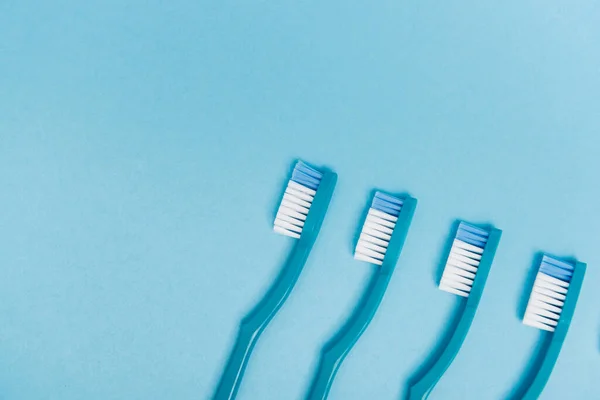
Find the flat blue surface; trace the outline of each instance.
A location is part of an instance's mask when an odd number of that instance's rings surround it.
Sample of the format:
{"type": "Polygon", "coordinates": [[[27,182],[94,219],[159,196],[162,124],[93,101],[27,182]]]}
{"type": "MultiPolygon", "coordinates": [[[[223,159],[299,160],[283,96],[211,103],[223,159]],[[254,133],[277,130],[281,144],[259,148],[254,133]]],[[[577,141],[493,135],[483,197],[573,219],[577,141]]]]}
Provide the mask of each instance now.
{"type": "Polygon", "coordinates": [[[340,370],[329,397],[333,400],[398,399],[404,392],[404,383],[435,346],[458,299],[435,288],[445,247],[455,219],[494,224],[505,231],[474,324],[458,357],[430,399],[504,399],[523,375],[541,334],[519,322],[541,250],[563,257],[574,256],[590,265],[582,293],[563,352],[541,399],[600,399],[600,253],[599,173],[600,169],[600,7],[596,1],[523,1],[487,2],[391,1],[354,3],[345,1],[105,1],[96,3],[71,0],[44,2],[4,0],[0,10],[0,399],[206,399],[212,393],[242,316],[254,305],[277,273],[292,241],[271,232],[272,219],[295,159],[332,167],[339,173],[339,185],[319,239],[295,291],[257,345],[240,392],[239,400],[302,399],[322,346],[350,313],[373,269],[352,259],[353,241],[374,188],[417,196],[420,202],[400,262],[378,314],[340,370]]]}

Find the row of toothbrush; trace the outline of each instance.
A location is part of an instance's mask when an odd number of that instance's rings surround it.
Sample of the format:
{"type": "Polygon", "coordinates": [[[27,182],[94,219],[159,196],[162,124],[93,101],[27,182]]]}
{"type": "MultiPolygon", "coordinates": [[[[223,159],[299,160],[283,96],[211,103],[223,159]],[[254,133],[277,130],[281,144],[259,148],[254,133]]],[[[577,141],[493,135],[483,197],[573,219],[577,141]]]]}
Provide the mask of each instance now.
{"type": "MultiPolygon", "coordinates": [[[[213,400],[233,400],[236,396],[253,349],[261,334],[289,296],[296,283],[320,230],[336,185],[337,175],[330,170],[318,170],[298,160],[286,188],[274,222],[274,231],[297,240],[280,275],[257,306],[242,320],[234,347],[214,394],[213,400]]],[[[323,348],[317,370],[307,395],[307,400],[322,400],[327,398],[337,371],[374,316],[382,300],[402,250],[418,201],[410,195],[400,198],[376,191],[366,217],[354,253],[355,259],[379,266],[372,281],[351,317],[323,348]]],[[[443,290],[461,297],[460,310],[452,332],[434,359],[408,385],[408,400],[427,399],[460,350],[475,316],[501,236],[501,230],[491,227],[480,227],[460,221],[455,235],[439,286],[443,290]]],[[[538,398],[547,382],[558,357],[572,318],[583,280],[586,268],[584,263],[543,255],[523,319],[523,323],[546,332],[537,368],[515,393],[513,399],[533,400],[538,398]]]]}

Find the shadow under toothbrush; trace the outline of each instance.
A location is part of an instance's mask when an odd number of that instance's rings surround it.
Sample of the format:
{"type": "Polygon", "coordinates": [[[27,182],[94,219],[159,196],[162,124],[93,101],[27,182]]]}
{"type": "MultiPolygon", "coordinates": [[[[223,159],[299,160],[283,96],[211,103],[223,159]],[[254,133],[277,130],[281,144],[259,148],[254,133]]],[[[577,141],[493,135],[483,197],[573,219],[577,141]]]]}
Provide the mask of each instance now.
{"type": "MultiPolygon", "coordinates": [[[[423,378],[427,373],[435,364],[448,345],[453,336],[457,326],[460,323],[463,312],[467,304],[466,299],[458,296],[452,296],[456,297],[454,306],[448,318],[449,322],[445,325],[444,331],[438,337],[437,343],[435,343],[433,350],[426,359],[410,377],[407,382],[404,388],[404,393],[400,398],[408,399],[410,395],[409,389],[423,378]]],[[[437,286],[439,286],[460,224],[465,220],[456,219],[453,223],[442,251],[437,266],[434,270],[434,274],[433,279],[437,286]]],[[[485,229],[492,229],[492,224],[477,224],[485,229]]]]}

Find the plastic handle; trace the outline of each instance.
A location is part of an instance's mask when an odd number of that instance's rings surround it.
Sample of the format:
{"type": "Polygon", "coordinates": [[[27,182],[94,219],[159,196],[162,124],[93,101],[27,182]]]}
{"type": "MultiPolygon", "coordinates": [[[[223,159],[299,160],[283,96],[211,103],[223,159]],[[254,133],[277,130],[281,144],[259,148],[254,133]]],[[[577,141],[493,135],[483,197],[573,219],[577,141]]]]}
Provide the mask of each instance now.
{"type": "Polygon", "coordinates": [[[267,294],[262,300],[241,322],[234,348],[230,357],[215,395],[215,400],[230,399],[235,398],[244,372],[252,351],[262,332],[283,304],[291,292],[294,285],[289,282],[296,282],[310,252],[311,246],[298,242],[289,257],[285,268],[267,294]]]}
{"type": "Polygon", "coordinates": [[[454,330],[440,354],[431,367],[422,377],[409,388],[408,400],[426,400],[433,389],[455,358],[463,344],[475,316],[477,309],[499,242],[501,235],[501,231],[497,229],[493,229],[490,233],[477,272],[469,297],[461,300],[461,309],[459,309],[459,318],[454,330]]]}
{"type": "Polygon", "coordinates": [[[307,399],[312,400],[319,400],[326,399],[338,369],[341,365],[343,360],[367,327],[372,319],[380,303],[389,281],[391,275],[379,272],[373,278],[362,300],[363,305],[356,310],[345,327],[336,335],[332,341],[327,344],[322,353],[318,368],[310,390],[307,399]]]}
{"type": "Polygon", "coordinates": [[[541,362],[537,371],[534,371],[529,380],[525,382],[523,395],[517,394],[513,400],[533,400],[538,399],[547,383],[558,358],[572,319],[577,301],[580,293],[586,269],[586,264],[582,263],[577,263],[571,280],[563,308],[555,331],[551,334],[552,338],[540,352],[541,362]]]}
{"type": "Polygon", "coordinates": [[[334,190],[338,175],[327,170],[323,176],[307,217],[301,236],[293,248],[281,273],[263,298],[258,304],[241,322],[235,344],[213,398],[215,400],[231,400],[235,398],[239,389],[245,369],[253,349],[261,334],[288,297],[295,285],[310,253],[320,229],[334,190]]]}
{"type": "Polygon", "coordinates": [[[394,269],[396,265],[407,235],[417,203],[416,199],[410,197],[405,199],[382,265],[374,275],[361,301],[348,321],[334,337],[323,348],[315,377],[311,385],[307,399],[312,400],[321,400],[326,399],[336,374],[344,359],[371,322],[382,300],[394,269]]]}

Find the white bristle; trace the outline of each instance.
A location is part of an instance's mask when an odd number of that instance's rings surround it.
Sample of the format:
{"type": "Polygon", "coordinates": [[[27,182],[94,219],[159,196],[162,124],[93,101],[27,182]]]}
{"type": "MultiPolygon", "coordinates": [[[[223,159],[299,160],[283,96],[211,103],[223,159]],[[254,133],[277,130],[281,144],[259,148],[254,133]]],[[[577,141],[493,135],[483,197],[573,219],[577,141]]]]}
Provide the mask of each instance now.
{"type": "Polygon", "coordinates": [[[439,287],[441,290],[461,296],[466,297],[468,297],[469,293],[470,292],[463,291],[456,289],[452,283],[448,284],[448,282],[444,280],[443,279],[440,283],[439,287]]]}
{"type": "Polygon", "coordinates": [[[395,224],[396,223],[398,219],[396,216],[388,214],[379,210],[372,208],[370,208],[368,214],[370,216],[375,216],[391,222],[395,224]]]}
{"type": "Polygon", "coordinates": [[[361,232],[361,234],[359,238],[359,240],[364,240],[364,241],[372,243],[382,247],[387,248],[389,242],[375,237],[367,234],[363,232],[361,232]]]}
{"type": "Polygon", "coordinates": [[[397,222],[398,218],[395,216],[371,207],[369,210],[358,241],[355,249],[354,258],[366,262],[377,265],[382,265],[390,239],[397,222]]]}
{"type": "Polygon", "coordinates": [[[312,196],[306,193],[292,187],[288,185],[285,192],[305,201],[312,203],[314,196],[312,196]]]}
{"type": "Polygon", "coordinates": [[[367,262],[372,264],[381,265],[382,265],[382,261],[371,257],[369,257],[360,253],[356,253],[355,252],[354,259],[367,262]]]}
{"type": "Polygon", "coordinates": [[[274,226],[274,231],[281,234],[292,237],[292,238],[299,239],[300,237],[301,236],[297,233],[290,231],[279,226],[274,226]]]}
{"type": "Polygon", "coordinates": [[[442,276],[442,280],[440,285],[440,289],[466,297],[469,295],[478,267],[481,257],[482,249],[475,247],[456,238],[453,243],[447,263],[442,276]],[[471,247],[475,249],[468,250],[471,247]]]}
{"type": "Polygon", "coordinates": [[[367,224],[366,223],[363,227],[362,233],[369,236],[382,240],[388,243],[391,238],[391,236],[378,230],[367,224]]]}
{"type": "Polygon", "coordinates": [[[548,275],[540,271],[537,275],[534,284],[531,295],[528,302],[523,321],[524,324],[540,329],[553,332],[558,323],[566,297],[568,291],[569,283],[548,275]]]}
{"type": "Polygon", "coordinates": [[[439,287],[442,290],[464,297],[468,297],[471,291],[473,283],[475,279],[488,235],[487,231],[462,223],[461,222],[456,237],[453,242],[447,262],[443,272],[439,287]],[[474,244],[468,243],[464,240],[470,240],[472,243],[481,244],[482,248],[474,244]]]}
{"type": "Polygon", "coordinates": [[[366,240],[361,243],[361,247],[372,250],[382,253],[385,253],[387,250],[387,248],[383,246],[380,246],[367,240],[366,240]]]}
{"type": "Polygon", "coordinates": [[[387,222],[385,224],[376,220],[370,213],[367,217],[362,229],[357,245],[355,249],[354,258],[358,260],[365,261],[377,265],[382,265],[387,249],[395,223],[383,219],[380,217],[378,218],[387,222]]]}
{"type": "Polygon", "coordinates": [[[473,259],[480,259],[483,252],[483,249],[479,247],[470,244],[457,239],[456,238],[452,246],[459,249],[466,250],[470,252],[473,259]]]}
{"type": "Polygon", "coordinates": [[[305,187],[297,182],[290,180],[283,197],[274,222],[274,231],[295,238],[300,238],[304,224],[314,197],[315,191],[305,187]]]}
{"type": "Polygon", "coordinates": [[[316,193],[316,191],[296,182],[292,180],[290,180],[287,187],[298,190],[312,197],[314,197],[316,193]]]}
{"type": "Polygon", "coordinates": [[[394,222],[390,221],[375,215],[376,214],[368,214],[366,221],[367,221],[392,229],[394,228],[395,224],[394,222]]]}
{"type": "Polygon", "coordinates": [[[295,211],[304,215],[308,215],[309,207],[305,207],[292,201],[290,201],[289,197],[290,196],[286,194],[283,199],[281,203],[281,205],[294,210],[295,211]]]}
{"type": "Polygon", "coordinates": [[[297,239],[301,237],[311,206],[313,202],[319,186],[324,175],[320,172],[299,160],[295,166],[290,180],[289,180],[274,221],[274,231],[297,239]]]}
{"type": "Polygon", "coordinates": [[[545,274],[538,274],[538,278],[542,281],[554,284],[563,288],[567,289],[570,285],[569,283],[553,277],[549,276],[545,274]]]}

